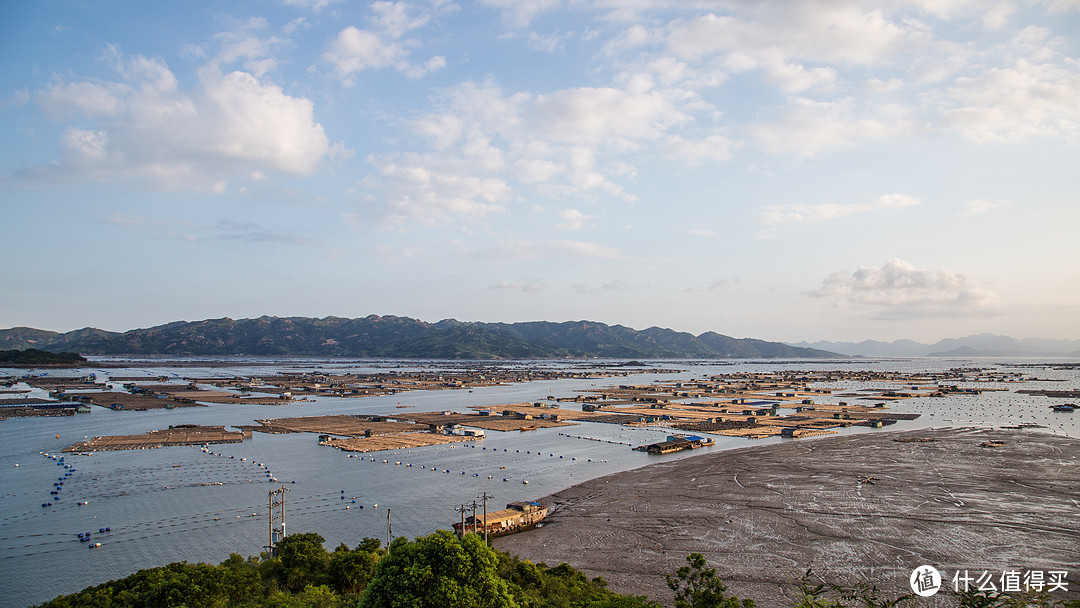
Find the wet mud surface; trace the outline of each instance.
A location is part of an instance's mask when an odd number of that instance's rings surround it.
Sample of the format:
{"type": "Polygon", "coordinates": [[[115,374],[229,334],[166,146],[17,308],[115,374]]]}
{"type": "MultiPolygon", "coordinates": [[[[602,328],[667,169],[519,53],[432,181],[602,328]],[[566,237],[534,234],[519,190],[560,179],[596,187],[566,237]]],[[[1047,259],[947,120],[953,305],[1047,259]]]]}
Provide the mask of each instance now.
{"type": "MultiPolygon", "coordinates": [[[[702,552],[735,596],[752,598],[763,608],[791,606],[796,582],[811,567],[816,577],[840,584],[872,583],[893,597],[910,591],[908,580],[913,568],[928,563],[942,572],[944,586],[952,587],[953,573],[990,571],[996,578],[1005,570],[1068,570],[1068,597],[1077,598],[1080,581],[1080,440],[1024,429],[942,429],[815,438],[709,454],[649,466],[590,481],[545,498],[553,511],[542,528],[495,540],[495,547],[552,566],[564,561],[592,576],[602,576],[613,589],[672,603],[663,575],[680,568],[689,552],[702,552]]],[[[931,598],[917,598],[919,606],[948,605],[953,601],[943,593],[931,598]]]]}

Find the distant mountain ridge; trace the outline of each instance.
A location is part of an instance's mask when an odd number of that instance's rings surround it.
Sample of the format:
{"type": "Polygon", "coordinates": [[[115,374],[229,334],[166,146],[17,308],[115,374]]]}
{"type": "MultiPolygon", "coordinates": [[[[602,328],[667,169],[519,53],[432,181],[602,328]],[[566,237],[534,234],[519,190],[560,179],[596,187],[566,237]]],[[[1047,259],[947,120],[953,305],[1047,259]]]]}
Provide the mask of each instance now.
{"type": "Polygon", "coordinates": [[[1080,340],[1034,338],[1020,339],[988,333],[982,333],[959,338],[944,339],[930,345],[909,340],[886,342],[868,340],[859,343],[825,341],[790,343],[794,346],[829,350],[851,356],[882,357],[1080,357],[1080,340]]]}
{"type": "Polygon", "coordinates": [[[452,319],[431,323],[405,317],[371,315],[361,318],[260,317],[255,319],[212,319],[191,322],[179,321],[149,328],[114,333],[90,327],[63,333],[22,327],[0,330],[0,349],[35,348],[50,351],[78,352],[84,355],[270,356],[357,357],[458,359],[600,357],[611,358],[838,358],[837,353],[753,339],[737,339],[709,331],[698,336],[655,326],[642,330],[590,321],[502,323],[463,322],[452,319]]]}

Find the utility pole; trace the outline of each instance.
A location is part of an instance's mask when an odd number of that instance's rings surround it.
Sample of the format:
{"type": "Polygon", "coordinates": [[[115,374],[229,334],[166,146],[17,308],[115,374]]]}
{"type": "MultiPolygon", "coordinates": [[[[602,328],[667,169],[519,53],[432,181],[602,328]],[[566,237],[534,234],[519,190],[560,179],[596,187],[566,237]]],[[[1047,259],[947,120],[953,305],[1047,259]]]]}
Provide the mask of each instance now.
{"type": "Polygon", "coordinates": [[[477,533],[477,520],[476,516],[477,502],[474,500],[471,505],[472,510],[473,524],[473,533],[477,533]]]}
{"type": "Polygon", "coordinates": [[[387,552],[389,552],[391,536],[390,508],[388,506],[387,511],[387,537],[386,544],[387,552]]]}
{"type": "Polygon", "coordinates": [[[454,510],[460,513],[461,517],[461,526],[459,530],[459,537],[463,538],[465,531],[465,515],[468,509],[464,503],[454,510]]]}
{"type": "Polygon", "coordinates": [[[485,492],[477,498],[483,499],[483,515],[484,537],[485,544],[489,543],[488,542],[488,532],[487,509],[487,502],[488,498],[494,498],[490,495],[485,492]]]}
{"type": "Polygon", "coordinates": [[[286,536],[285,517],[285,500],[284,495],[289,489],[282,485],[279,489],[269,491],[268,499],[269,503],[269,544],[267,548],[272,558],[276,556],[276,543],[286,536]],[[279,522],[279,526],[275,528],[275,521],[279,522]]]}

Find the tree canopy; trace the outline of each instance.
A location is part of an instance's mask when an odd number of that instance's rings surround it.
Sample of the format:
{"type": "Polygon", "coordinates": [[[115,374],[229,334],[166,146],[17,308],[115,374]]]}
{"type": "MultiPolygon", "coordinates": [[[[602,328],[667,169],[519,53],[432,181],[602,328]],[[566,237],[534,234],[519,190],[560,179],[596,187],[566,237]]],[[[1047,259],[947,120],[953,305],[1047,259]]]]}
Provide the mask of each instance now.
{"type": "Polygon", "coordinates": [[[498,556],[478,535],[470,534],[460,538],[448,531],[443,530],[413,541],[400,537],[394,540],[387,556],[379,561],[373,577],[360,599],[359,608],[519,608],[506,581],[497,574],[498,556]]]}

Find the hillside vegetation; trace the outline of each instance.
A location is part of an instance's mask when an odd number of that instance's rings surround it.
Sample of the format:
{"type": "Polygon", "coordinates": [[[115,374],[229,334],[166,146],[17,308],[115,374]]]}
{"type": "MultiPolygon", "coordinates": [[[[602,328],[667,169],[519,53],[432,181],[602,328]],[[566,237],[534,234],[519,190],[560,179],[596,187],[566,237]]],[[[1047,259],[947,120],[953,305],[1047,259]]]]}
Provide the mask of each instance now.
{"type": "Polygon", "coordinates": [[[711,332],[695,335],[657,327],[640,330],[588,321],[565,322],[477,323],[444,320],[434,324],[405,317],[371,315],[363,318],[263,317],[237,320],[226,318],[190,322],[182,321],[119,333],[90,328],[61,333],[22,327],[0,331],[0,348],[33,348],[51,351],[73,351],[90,355],[295,356],[326,357],[468,359],[597,357],[620,358],[826,358],[839,356],[829,352],[752,339],[737,339],[711,332]]]}
{"type": "Polygon", "coordinates": [[[80,365],[87,362],[86,358],[77,353],[67,352],[50,352],[32,348],[22,350],[0,350],[0,365],[15,366],[59,366],[80,365]]]}

